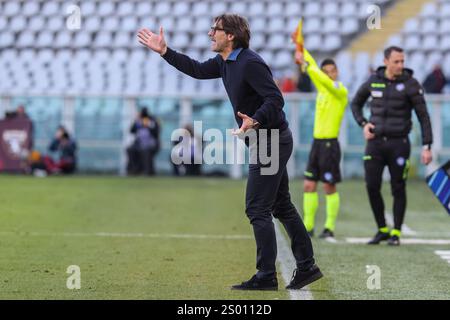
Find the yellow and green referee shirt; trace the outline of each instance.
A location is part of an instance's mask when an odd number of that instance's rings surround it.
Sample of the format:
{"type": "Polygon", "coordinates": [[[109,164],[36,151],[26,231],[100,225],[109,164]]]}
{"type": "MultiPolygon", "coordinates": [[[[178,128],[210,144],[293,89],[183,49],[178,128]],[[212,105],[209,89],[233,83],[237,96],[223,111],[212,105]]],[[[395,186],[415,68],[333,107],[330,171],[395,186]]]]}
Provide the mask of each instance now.
{"type": "Polygon", "coordinates": [[[304,58],[308,65],[307,66],[306,71],[314,84],[318,92],[316,100],[316,107],[314,125],[314,131],[313,135],[315,139],[329,139],[338,137],[341,123],[348,100],[348,90],[340,81],[334,81],[323,72],[309,52],[304,48],[304,58]]]}

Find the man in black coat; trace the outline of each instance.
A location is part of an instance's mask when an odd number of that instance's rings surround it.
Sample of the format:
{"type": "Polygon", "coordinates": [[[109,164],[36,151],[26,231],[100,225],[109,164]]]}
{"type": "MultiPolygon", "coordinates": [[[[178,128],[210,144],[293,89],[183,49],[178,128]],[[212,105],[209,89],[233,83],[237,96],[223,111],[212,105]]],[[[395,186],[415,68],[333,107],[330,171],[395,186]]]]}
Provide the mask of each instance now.
{"type": "Polygon", "coordinates": [[[364,159],[366,185],[371,207],[379,230],[369,244],[377,244],[384,240],[388,240],[389,245],[400,245],[401,227],[403,223],[406,209],[406,181],[410,164],[409,158],[411,149],[408,135],[412,127],[411,114],[414,109],[421,126],[423,147],[421,157],[422,164],[428,165],[432,160],[431,146],[432,142],[432,128],[424,97],[424,91],[420,84],[413,76],[413,71],[404,67],[404,54],[401,48],[392,46],[386,49],[384,53],[384,67],[379,67],[359,89],[351,104],[353,114],[358,124],[363,128],[364,136],[367,141],[364,159]],[[384,202],[381,194],[382,174],[386,164],[389,168],[391,179],[391,188],[393,199],[394,228],[389,232],[384,215],[384,202]],[[364,105],[371,96],[370,107],[371,114],[369,119],[365,118],[362,111],[364,105]]]}

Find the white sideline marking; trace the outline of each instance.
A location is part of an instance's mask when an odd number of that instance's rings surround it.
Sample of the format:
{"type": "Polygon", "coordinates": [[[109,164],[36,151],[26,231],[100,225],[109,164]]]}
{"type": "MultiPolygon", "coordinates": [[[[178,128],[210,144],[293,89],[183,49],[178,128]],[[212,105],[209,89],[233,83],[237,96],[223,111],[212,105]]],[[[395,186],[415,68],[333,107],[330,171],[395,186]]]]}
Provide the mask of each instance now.
{"type": "Polygon", "coordinates": [[[450,232],[438,231],[422,231],[417,233],[422,236],[426,236],[428,238],[435,237],[439,238],[442,237],[446,238],[450,238],[450,232]]]}
{"type": "Polygon", "coordinates": [[[445,261],[450,264],[450,250],[436,250],[435,253],[436,254],[445,261]]]}
{"type": "Polygon", "coordinates": [[[447,255],[440,255],[441,258],[449,262],[450,264],[450,253],[447,255]]]}
{"type": "Polygon", "coordinates": [[[34,236],[50,236],[73,237],[104,237],[139,238],[155,238],[178,239],[208,239],[231,240],[247,240],[254,239],[250,236],[246,235],[216,235],[194,234],[176,234],[136,233],[111,233],[107,232],[87,233],[61,233],[39,232],[17,232],[1,231],[0,235],[11,235],[34,236]]]}
{"type": "Polygon", "coordinates": [[[450,255],[450,250],[436,250],[435,253],[439,255],[450,255]]]}
{"type": "MultiPolygon", "coordinates": [[[[291,279],[294,268],[296,268],[296,263],[292,253],[289,245],[285,237],[280,229],[280,223],[274,219],[274,223],[277,241],[277,251],[278,249],[277,259],[280,264],[281,273],[284,281],[286,285],[289,284],[291,279]]],[[[307,286],[299,290],[288,290],[290,295],[291,300],[313,300],[312,294],[309,290],[307,286]]]]}
{"type": "MultiPolygon", "coordinates": [[[[0,231],[0,236],[8,236],[12,235],[23,236],[49,236],[72,237],[106,237],[129,238],[155,238],[178,239],[207,239],[230,240],[252,240],[254,237],[247,235],[224,235],[190,234],[169,234],[147,233],[117,233],[105,232],[89,233],[47,232],[22,232],[0,231]]],[[[283,234],[280,232],[278,222],[275,224],[275,228],[279,242],[279,250],[282,254],[280,256],[284,257],[282,262],[286,261],[288,264],[292,264],[295,268],[295,260],[292,255],[289,244],[287,242],[283,234]]],[[[450,244],[450,239],[430,239],[408,238],[401,238],[401,244],[438,244],[445,245],[450,244]]],[[[349,237],[344,239],[346,243],[358,244],[368,242],[371,238],[355,238],[349,237]]],[[[337,243],[343,243],[329,239],[328,242],[337,243]]],[[[291,272],[288,273],[289,282],[291,276],[291,272]]],[[[450,255],[450,251],[446,254],[450,255]]]]}
{"type": "MultiPolygon", "coordinates": [[[[401,238],[401,244],[417,244],[438,245],[450,245],[450,239],[431,239],[409,238],[401,238]]],[[[344,240],[348,243],[357,244],[365,244],[372,238],[354,238],[351,237],[344,240]]]]}
{"type": "MultiPolygon", "coordinates": [[[[403,224],[402,227],[402,234],[406,235],[413,236],[417,235],[417,232],[408,227],[406,224],[403,224]]],[[[388,212],[385,212],[385,217],[387,221],[387,224],[391,226],[394,226],[394,222],[392,213],[388,212]]]]}

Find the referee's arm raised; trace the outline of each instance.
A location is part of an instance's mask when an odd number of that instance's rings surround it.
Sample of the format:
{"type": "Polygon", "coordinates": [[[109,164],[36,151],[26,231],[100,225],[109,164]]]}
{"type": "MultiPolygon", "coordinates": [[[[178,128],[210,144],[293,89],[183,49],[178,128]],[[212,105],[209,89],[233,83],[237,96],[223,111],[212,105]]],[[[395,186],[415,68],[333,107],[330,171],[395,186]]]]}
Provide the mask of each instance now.
{"type": "Polygon", "coordinates": [[[315,85],[318,91],[321,90],[326,90],[334,95],[339,98],[343,97],[347,97],[348,92],[346,88],[337,81],[333,81],[317,64],[317,63],[313,57],[305,47],[304,52],[304,60],[306,63],[306,70],[311,79],[315,85]]]}

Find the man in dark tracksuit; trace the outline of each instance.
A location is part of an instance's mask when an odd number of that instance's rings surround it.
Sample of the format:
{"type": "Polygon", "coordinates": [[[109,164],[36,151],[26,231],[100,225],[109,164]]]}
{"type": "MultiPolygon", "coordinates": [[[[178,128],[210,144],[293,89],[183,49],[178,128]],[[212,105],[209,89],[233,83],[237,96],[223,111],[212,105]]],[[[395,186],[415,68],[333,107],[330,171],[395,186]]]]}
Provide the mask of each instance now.
{"type": "Polygon", "coordinates": [[[274,146],[268,141],[258,140],[258,144],[267,143],[268,150],[279,150],[279,169],[272,175],[262,174],[262,163],[250,164],[246,195],[246,213],[253,227],[257,250],[257,273],[249,280],[231,288],[238,290],[277,290],[278,286],[275,266],[277,251],[275,232],[272,220],[272,215],[279,219],[286,229],[292,243],[292,250],[298,266],[287,289],[299,289],[323,276],[315,264],[311,241],[298,213],[290,199],[288,179],[286,164],[292,152],[293,144],[292,135],[282,108],[284,104],[283,97],[275,84],[270,70],[261,57],[249,49],[250,32],[246,19],[238,15],[224,14],[214,19],[214,24],[208,34],[212,42],[212,50],[218,53],[215,57],[201,63],[168,48],[165,42],[162,27],[158,35],[146,29],[141,29],[138,35],[140,43],[158,53],[169,63],[179,70],[197,79],[205,79],[222,78],[225,87],[233,107],[240,132],[245,132],[252,129],[279,129],[279,146],[274,146]]]}
{"type": "Polygon", "coordinates": [[[432,137],[431,125],[422,88],[416,79],[412,77],[414,71],[404,68],[404,58],[403,49],[396,47],[388,47],[384,53],[384,58],[385,67],[380,67],[359,89],[351,104],[354,117],[360,126],[364,128],[364,135],[367,141],[364,159],[366,185],[371,207],[379,230],[369,244],[378,244],[384,240],[388,240],[388,245],[400,245],[401,225],[402,227],[406,208],[406,181],[409,167],[410,145],[408,135],[412,127],[411,114],[414,109],[421,125],[423,149],[421,156],[422,163],[429,164],[432,159],[431,151],[432,137]],[[393,203],[394,227],[390,232],[386,225],[384,213],[384,204],[381,192],[382,177],[383,169],[387,164],[391,178],[391,192],[394,199],[393,203]],[[362,109],[369,96],[373,97],[370,103],[371,116],[369,120],[363,117],[362,109]]]}

